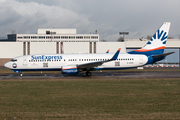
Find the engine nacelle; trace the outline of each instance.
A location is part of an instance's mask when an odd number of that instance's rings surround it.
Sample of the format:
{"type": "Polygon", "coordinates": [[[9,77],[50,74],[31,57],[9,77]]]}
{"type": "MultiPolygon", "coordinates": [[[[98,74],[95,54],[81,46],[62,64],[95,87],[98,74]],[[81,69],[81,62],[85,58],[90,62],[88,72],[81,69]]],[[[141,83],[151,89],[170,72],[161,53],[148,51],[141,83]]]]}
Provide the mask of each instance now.
{"type": "Polygon", "coordinates": [[[62,74],[78,74],[78,71],[77,66],[62,66],[62,70],[61,68],[62,74]]]}

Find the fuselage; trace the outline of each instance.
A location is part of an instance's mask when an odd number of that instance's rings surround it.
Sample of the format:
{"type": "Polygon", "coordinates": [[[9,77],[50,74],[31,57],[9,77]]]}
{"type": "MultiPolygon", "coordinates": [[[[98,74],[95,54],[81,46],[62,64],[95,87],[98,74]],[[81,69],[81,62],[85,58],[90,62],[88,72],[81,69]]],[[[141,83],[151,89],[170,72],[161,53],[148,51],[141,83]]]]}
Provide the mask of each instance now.
{"type": "MultiPolygon", "coordinates": [[[[35,55],[30,55],[22,56],[14,58],[10,61],[5,64],[4,66],[10,69],[20,71],[32,71],[37,70],[41,71],[46,70],[61,70],[63,66],[76,66],[84,64],[91,63],[95,62],[102,61],[110,60],[113,55],[113,54],[108,53],[110,54],[51,54],[47,55],[43,54],[35,55]]],[[[144,65],[148,62],[148,58],[146,55],[134,54],[135,55],[131,54],[121,53],[116,60],[104,63],[101,65],[96,67],[90,68],[89,67],[90,71],[97,70],[119,69],[122,69],[131,68],[144,65]]]]}

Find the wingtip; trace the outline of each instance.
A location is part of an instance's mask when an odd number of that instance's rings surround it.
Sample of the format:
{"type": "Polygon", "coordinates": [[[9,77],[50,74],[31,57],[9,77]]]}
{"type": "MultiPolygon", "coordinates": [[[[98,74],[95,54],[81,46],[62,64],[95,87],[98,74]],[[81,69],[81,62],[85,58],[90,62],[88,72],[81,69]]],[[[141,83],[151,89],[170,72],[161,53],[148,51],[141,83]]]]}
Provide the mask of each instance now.
{"type": "Polygon", "coordinates": [[[169,25],[170,27],[171,23],[172,22],[164,22],[165,25],[169,25]]]}

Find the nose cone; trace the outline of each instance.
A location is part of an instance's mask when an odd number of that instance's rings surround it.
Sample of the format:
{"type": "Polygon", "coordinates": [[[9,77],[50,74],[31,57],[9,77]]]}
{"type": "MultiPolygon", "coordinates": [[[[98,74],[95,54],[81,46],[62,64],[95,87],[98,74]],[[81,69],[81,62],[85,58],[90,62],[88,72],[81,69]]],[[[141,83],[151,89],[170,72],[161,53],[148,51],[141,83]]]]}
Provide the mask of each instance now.
{"type": "Polygon", "coordinates": [[[4,64],[4,67],[9,68],[10,70],[11,66],[10,62],[8,62],[4,64]]]}

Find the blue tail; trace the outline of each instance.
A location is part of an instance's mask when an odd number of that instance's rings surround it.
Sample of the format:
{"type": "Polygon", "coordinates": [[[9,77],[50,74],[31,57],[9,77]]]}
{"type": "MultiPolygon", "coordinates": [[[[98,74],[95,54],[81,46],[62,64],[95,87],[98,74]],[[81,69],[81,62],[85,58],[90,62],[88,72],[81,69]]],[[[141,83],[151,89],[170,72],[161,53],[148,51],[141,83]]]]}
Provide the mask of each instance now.
{"type": "Polygon", "coordinates": [[[163,54],[164,52],[165,46],[168,36],[170,25],[172,23],[168,22],[165,22],[157,31],[153,36],[147,43],[145,46],[140,49],[135,50],[127,53],[132,54],[143,54],[147,56],[156,55],[163,54]]]}
{"type": "Polygon", "coordinates": [[[166,53],[164,54],[165,45],[167,40],[171,22],[165,22],[157,31],[150,40],[149,40],[145,46],[140,49],[135,50],[127,53],[132,54],[142,54],[147,56],[148,57],[148,61],[147,64],[151,64],[161,60],[165,58],[168,55],[173,53],[168,53],[168,54],[166,53]]]}

